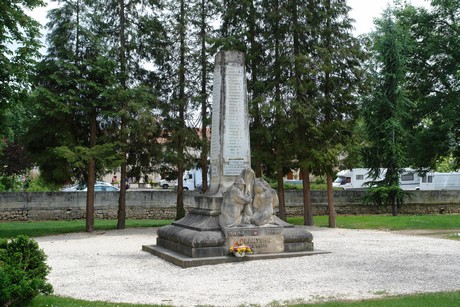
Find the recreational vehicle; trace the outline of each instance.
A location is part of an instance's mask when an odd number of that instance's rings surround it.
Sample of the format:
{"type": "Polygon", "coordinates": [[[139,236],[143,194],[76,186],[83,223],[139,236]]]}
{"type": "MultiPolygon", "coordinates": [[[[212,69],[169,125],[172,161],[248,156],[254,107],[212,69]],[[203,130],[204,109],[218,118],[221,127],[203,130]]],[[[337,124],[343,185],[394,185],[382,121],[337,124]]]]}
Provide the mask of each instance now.
{"type": "MultiPolygon", "coordinates": [[[[333,183],[333,187],[337,187],[341,188],[345,190],[352,189],[362,189],[369,188],[371,183],[373,180],[369,175],[369,169],[365,168],[355,168],[350,170],[345,170],[338,172],[336,180],[333,183]]],[[[418,190],[420,185],[420,178],[416,170],[414,170],[406,167],[400,175],[399,183],[402,190],[418,190]]],[[[383,180],[383,179],[387,170],[382,168],[379,175],[375,180],[378,181],[383,180]]]]}
{"type": "Polygon", "coordinates": [[[429,172],[422,177],[420,183],[420,190],[460,190],[460,173],[458,172],[445,173],[435,172],[429,172]]]}

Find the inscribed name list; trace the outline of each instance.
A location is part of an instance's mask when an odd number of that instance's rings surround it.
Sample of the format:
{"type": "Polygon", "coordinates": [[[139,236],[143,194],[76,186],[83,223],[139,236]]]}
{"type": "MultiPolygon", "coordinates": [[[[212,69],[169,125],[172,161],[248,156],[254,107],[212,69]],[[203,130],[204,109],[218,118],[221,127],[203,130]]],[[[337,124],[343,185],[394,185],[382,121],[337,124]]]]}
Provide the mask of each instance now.
{"type": "Polygon", "coordinates": [[[231,65],[227,65],[226,69],[225,108],[226,112],[225,117],[225,125],[223,143],[223,162],[224,160],[223,171],[224,175],[229,176],[238,176],[244,168],[250,167],[248,158],[249,156],[249,145],[246,136],[248,127],[245,107],[244,67],[240,65],[236,66],[231,65]]]}

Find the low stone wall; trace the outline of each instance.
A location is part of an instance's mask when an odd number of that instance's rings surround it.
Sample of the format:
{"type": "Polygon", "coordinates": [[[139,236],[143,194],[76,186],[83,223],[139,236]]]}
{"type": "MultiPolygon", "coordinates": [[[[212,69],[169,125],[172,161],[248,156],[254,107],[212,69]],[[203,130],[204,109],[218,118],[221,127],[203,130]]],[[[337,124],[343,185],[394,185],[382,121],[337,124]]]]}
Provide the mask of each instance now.
{"type": "MultiPolygon", "coordinates": [[[[19,193],[0,193],[0,221],[20,221],[84,219],[86,208],[86,192],[73,192],[31,193],[21,192],[19,193]]],[[[174,219],[176,211],[176,193],[172,191],[155,190],[149,191],[139,191],[131,190],[126,193],[127,219],[174,219]]],[[[417,214],[460,213],[460,191],[412,191],[411,196],[399,210],[400,214],[417,214]]],[[[364,205],[360,202],[366,191],[334,191],[334,199],[336,214],[390,214],[392,209],[388,206],[364,205]]],[[[118,192],[97,192],[95,198],[95,219],[116,219],[118,207],[118,192]]],[[[303,216],[303,198],[302,191],[287,191],[285,196],[286,200],[286,211],[289,216],[303,216]]],[[[327,196],[325,191],[312,191],[312,204],[314,216],[327,214],[327,196]]],[[[199,194],[195,192],[184,192],[184,204],[187,209],[194,207],[194,197],[199,194]]]]}

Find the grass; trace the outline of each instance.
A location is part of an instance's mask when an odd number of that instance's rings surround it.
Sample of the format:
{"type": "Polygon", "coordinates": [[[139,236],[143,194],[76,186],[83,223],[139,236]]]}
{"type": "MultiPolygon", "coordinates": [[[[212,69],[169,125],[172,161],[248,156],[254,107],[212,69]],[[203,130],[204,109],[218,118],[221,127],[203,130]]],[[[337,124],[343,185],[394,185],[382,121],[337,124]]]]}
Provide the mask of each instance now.
{"type": "Polygon", "coordinates": [[[153,305],[139,304],[117,303],[113,303],[98,301],[88,301],[70,298],[51,295],[49,296],[38,295],[27,307],[33,307],[54,306],[59,307],[57,306],[74,307],[87,307],[85,306],[92,307],[141,307],[164,306],[169,306],[167,305],[153,305]]]}
{"type": "MultiPolygon", "coordinates": [[[[348,306],[361,307],[425,307],[431,306],[444,307],[457,306],[460,301],[460,291],[449,292],[427,293],[412,295],[398,296],[394,296],[376,299],[372,299],[356,301],[335,301],[323,303],[311,304],[286,303],[281,304],[275,302],[271,305],[274,307],[282,306],[297,307],[307,306],[330,307],[344,307],[348,306]]],[[[77,307],[141,307],[170,306],[168,305],[156,305],[112,303],[97,301],[88,301],[56,296],[43,296],[41,295],[36,297],[28,307],[56,306],[77,307]]],[[[258,306],[252,304],[249,306],[258,306]]]]}
{"type": "Polygon", "coordinates": [[[343,307],[347,306],[362,307],[390,307],[394,306],[401,307],[425,307],[432,306],[443,307],[458,306],[458,302],[460,302],[460,291],[456,291],[452,292],[424,293],[422,294],[394,296],[382,298],[356,301],[345,301],[341,302],[337,301],[317,304],[300,304],[288,305],[291,307],[312,306],[325,307],[343,307]]]}
{"type": "MultiPolygon", "coordinates": [[[[336,223],[338,228],[357,229],[403,230],[416,229],[429,229],[433,230],[444,229],[460,229],[460,214],[452,214],[450,215],[400,215],[396,216],[384,215],[368,215],[362,216],[354,215],[336,216],[336,223]]],[[[328,216],[314,216],[314,225],[322,227],[328,227],[328,216]]],[[[288,218],[288,222],[295,225],[303,225],[303,217],[293,217],[288,218]]]]}
{"type": "MultiPolygon", "coordinates": [[[[85,220],[71,220],[67,221],[38,221],[16,222],[0,222],[0,238],[9,238],[14,237],[19,234],[24,234],[30,237],[35,237],[76,232],[85,232],[85,220]]],[[[158,227],[170,224],[173,220],[126,220],[126,228],[145,227],[158,227]]],[[[117,225],[117,220],[95,220],[95,230],[103,230],[116,229],[117,225]]]]}
{"type": "MultiPolygon", "coordinates": [[[[460,229],[460,214],[452,214],[450,215],[401,215],[397,216],[383,215],[370,215],[360,216],[356,215],[341,216],[337,216],[336,221],[337,227],[341,228],[356,229],[376,229],[397,230],[420,229],[460,229]]],[[[85,231],[85,220],[70,220],[68,221],[38,221],[16,222],[0,222],[0,238],[9,238],[14,237],[19,234],[24,234],[30,237],[34,237],[85,231]]],[[[158,227],[170,224],[173,220],[126,220],[126,228],[141,227],[158,227]]],[[[95,220],[95,230],[103,230],[116,229],[117,220],[95,220]]],[[[314,216],[314,225],[324,227],[328,227],[328,216],[314,216]]],[[[288,222],[295,225],[303,225],[303,217],[289,217],[288,222]]]]}

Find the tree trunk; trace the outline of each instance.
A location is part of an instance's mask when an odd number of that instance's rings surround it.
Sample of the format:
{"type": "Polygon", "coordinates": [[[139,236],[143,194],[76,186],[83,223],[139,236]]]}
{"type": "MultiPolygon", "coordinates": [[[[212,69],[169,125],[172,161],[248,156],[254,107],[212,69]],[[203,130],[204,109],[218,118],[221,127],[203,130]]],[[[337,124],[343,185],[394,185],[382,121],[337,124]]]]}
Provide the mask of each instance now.
{"type": "Polygon", "coordinates": [[[335,228],[336,226],[336,217],[334,205],[333,194],[332,179],[332,175],[328,174],[327,177],[327,198],[328,202],[329,220],[329,227],[331,228],[335,228]]]}
{"type": "Polygon", "coordinates": [[[311,197],[311,192],[310,181],[309,179],[310,173],[308,169],[302,168],[301,171],[303,179],[303,193],[304,215],[304,225],[310,226],[314,225],[312,208],[311,197]]]}
{"type": "MultiPolygon", "coordinates": [[[[252,84],[249,90],[252,94],[250,102],[252,112],[253,122],[253,128],[258,134],[261,127],[260,118],[260,114],[258,98],[260,94],[259,86],[257,85],[258,81],[258,72],[260,69],[257,56],[248,56],[246,59],[251,68],[251,80],[252,84]]],[[[256,23],[256,11],[254,5],[254,1],[250,1],[250,8],[249,19],[248,23],[249,29],[248,33],[249,37],[250,54],[258,54],[257,46],[256,37],[259,34],[257,30],[256,23]]],[[[262,150],[261,142],[256,142],[254,145],[254,151],[257,153],[252,161],[254,168],[255,175],[258,179],[262,177],[262,162],[260,158],[260,154],[262,150]]]]}
{"type": "MultiPolygon", "coordinates": [[[[120,185],[119,202],[117,218],[117,229],[125,229],[126,217],[126,181],[127,177],[126,156],[126,151],[122,150],[123,158],[122,156],[123,161],[121,165],[120,185]]],[[[126,124],[124,119],[122,119],[122,124],[120,133],[123,135],[125,133],[126,127],[124,127],[126,124]]]]}
{"type": "Polygon", "coordinates": [[[283,179],[283,175],[282,171],[278,171],[280,172],[277,172],[278,194],[279,202],[279,218],[283,220],[284,221],[286,221],[286,215],[285,198],[284,183],[283,179]]]}
{"type": "Polygon", "coordinates": [[[178,75],[179,79],[179,95],[178,99],[179,107],[179,135],[177,139],[178,168],[178,188],[177,192],[176,215],[176,220],[177,220],[185,216],[185,209],[183,199],[183,186],[184,162],[184,155],[185,139],[184,135],[186,127],[185,120],[186,103],[185,90],[185,28],[185,0],[181,0],[180,5],[180,31],[179,35],[180,41],[180,59],[178,75]]]}
{"type": "Polygon", "coordinates": [[[96,170],[95,161],[92,151],[96,144],[97,121],[96,116],[96,112],[97,111],[93,110],[90,115],[90,144],[89,148],[90,152],[89,165],[87,183],[87,189],[86,212],[86,232],[94,232],[94,207],[95,193],[94,189],[95,181],[95,168],[96,170]]]}
{"type": "MultiPolygon", "coordinates": [[[[125,229],[126,213],[126,182],[127,178],[126,163],[126,150],[127,142],[126,127],[127,123],[126,112],[127,105],[126,101],[122,101],[121,105],[122,109],[120,133],[122,145],[122,158],[121,171],[120,186],[119,203],[117,221],[117,229],[125,229]]],[[[125,36],[125,9],[124,0],[118,0],[119,7],[120,11],[119,15],[120,19],[120,66],[120,71],[121,75],[120,80],[121,87],[126,90],[126,80],[127,76],[126,75],[125,36]]]]}
{"type": "Polygon", "coordinates": [[[207,93],[206,89],[207,81],[207,70],[206,47],[206,0],[201,0],[201,30],[200,34],[201,44],[201,64],[202,68],[201,85],[201,114],[202,120],[201,143],[201,158],[202,180],[202,193],[206,192],[208,189],[208,169],[207,160],[208,154],[207,117],[207,93]]]}
{"type": "Polygon", "coordinates": [[[398,214],[398,203],[397,199],[396,194],[395,192],[392,192],[393,195],[391,196],[392,200],[392,214],[393,216],[397,216],[398,214]]]}

